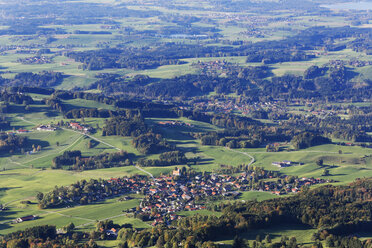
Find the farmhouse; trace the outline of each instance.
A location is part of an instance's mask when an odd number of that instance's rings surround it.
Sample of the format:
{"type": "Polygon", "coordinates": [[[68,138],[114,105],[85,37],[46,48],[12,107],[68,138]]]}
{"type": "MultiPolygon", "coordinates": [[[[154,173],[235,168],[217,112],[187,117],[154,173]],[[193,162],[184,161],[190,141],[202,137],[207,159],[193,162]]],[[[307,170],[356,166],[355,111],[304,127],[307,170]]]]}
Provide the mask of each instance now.
{"type": "Polygon", "coordinates": [[[72,129],[80,131],[89,132],[87,131],[92,131],[92,128],[88,126],[82,125],[76,122],[71,122],[69,125],[72,129]]]}
{"type": "Polygon", "coordinates": [[[78,123],[71,122],[70,125],[71,128],[74,129],[79,130],[83,130],[83,127],[78,123]]]}
{"type": "Polygon", "coordinates": [[[16,223],[22,223],[20,222],[35,220],[37,217],[34,215],[28,215],[30,216],[21,217],[16,219],[16,223]]]}
{"type": "Polygon", "coordinates": [[[41,125],[37,127],[36,130],[41,131],[54,131],[57,129],[49,125],[41,125]]]}
{"type": "Polygon", "coordinates": [[[288,167],[301,164],[302,163],[299,163],[287,160],[283,160],[282,162],[272,162],[272,165],[275,166],[282,168],[284,167],[288,167]]]}

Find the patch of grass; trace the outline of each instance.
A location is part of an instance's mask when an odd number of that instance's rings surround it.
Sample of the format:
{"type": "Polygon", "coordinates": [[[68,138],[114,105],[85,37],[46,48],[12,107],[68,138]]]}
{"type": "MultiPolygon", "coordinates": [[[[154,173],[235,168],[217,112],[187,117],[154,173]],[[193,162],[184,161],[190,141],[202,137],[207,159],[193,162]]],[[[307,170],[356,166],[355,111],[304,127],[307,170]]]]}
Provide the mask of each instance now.
{"type": "Polygon", "coordinates": [[[178,213],[178,215],[187,217],[189,216],[200,215],[211,216],[215,216],[219,217],[223,214],[220,212],[215,212],[207,210],[198,210],[194,211],[182,211],[178,213]]]}
{"type": "MultiPolygon", "coordinates": [[[[298,244],[309,244],[313,243],[311,240],[312,234],[318,230],[304,225],[294,224],[283,224],[274,226],[264,229],[257,229],[238,235],[248,240],[251,246],[256,239],[258,234],[264,240],[266,235],[269,234],[272,240],[272,243],[276,242],[280,242],[282,236],[286,236],[290,238],[295,237],[298,244]]],[[[215,242],[232,245],[233,241],[233,237],[225,237],[215,242]]]]}
{"type": "MultiPolygon", "coordinates": [[[[72,222],[79,229],[86,230],[87,227],[94,228],[95,222],[106,219],[111,219],[115,221],[115,223],[122,224],[129,223],[138,228],[144,228],[149,227],[149,225],[139,220],[128,216],[122,211],[138,206],[140,199],[134,199],[127,201],[117,201],[117,198],[113,198],[99,203],[74,207],[72,208],[54,209],[36,210],[36,206],[34,205],[21,211],[14,211],[13,215],[6,216],[9,218],[15,218],[29,214],[34,214],[40,217],[33,221],[24,222],[16,224],[7,223],[8,228],[0,231],[5,234],[11,232],[38,225],[43,225],[52,223],[60,228],[72,222]]],[[[11,208],[12,210],[17,208],[11,208]]]]}
{"type": "Polygon", "coordinates": [[[242,192],[242,195],[238,198],[245,201],[253,200],[262,201],[270,199],[278,198],[279,196],[272,194],[269,192],[265,192],[249,191],[245,191],[247,192],[242,192]]]}

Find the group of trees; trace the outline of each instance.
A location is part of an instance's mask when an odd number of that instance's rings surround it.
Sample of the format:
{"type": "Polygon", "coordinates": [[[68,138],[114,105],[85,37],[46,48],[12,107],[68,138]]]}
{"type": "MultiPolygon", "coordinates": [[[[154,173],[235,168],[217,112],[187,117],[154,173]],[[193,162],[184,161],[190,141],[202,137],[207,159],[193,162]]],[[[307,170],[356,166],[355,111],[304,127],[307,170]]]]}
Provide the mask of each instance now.
{"type": "Polygon", "coordinates": [[[203,135],[201,138],[201,144],[204,145],[227,146],[225,147],[232,148],[258,148],[261,144],[260,140],[254,139],[253,141],[251,138],[247,137],[236,137],[238,138],[232,137],[218,137],[221,136],[216,134],[218,133],[210,133],[212,134],[203,135]]]}
{"type": "Polygon", "coordinates": [[[102,135],[105,136],[117,135],[122,136],[128,136],[137,137],[149,131],[147,126],[144,121],[144,119],[140,117],[128,118],[121,116],[114,116],[106,121],[105,125],[103,128],[102,135]]]}
{"type": "Polygon", "coordinates": [[[116,135],[125,136],[129,136],[133,137],[132,143],[135,148],[139,151],[144,154],[150,154],[162,152],[169,150],[174,150],[175,147],[162,138],[161,134],[154,133],[151,129],[148,128],[144,121],[144,119],[139,116],[128,118],[121,116],[114,116],[106,121],[104,128],[103,126],[102,136],[116,135]]]}
{"type": "Polygon", "coordinates": [[[59,72],[47,71],[43,71],[38,73],[24,72],[18,74],[12,79],[4,80],[0,80],[0,82],[2,81],[3,86],[16,86],[39,87],[43,88],[44,87],[52,87],[56,86],[62,82],[63,80],[63,74],[59,72]]]}
{"type": "Polygon", "coordinates": [[[22,149],[27,143],[27,137],[23,136],[18,136],[10,134],[0,133],[0,154],[2,153],[6,153],[13,152],[18,149],[22,149]]]}
{"type": "Polygon", "coordinates": [[[2,91],[0,94],[0,101],[3,101],[7,103],[21,104],[25,104],[25,105],[34,103],[33,102],[33,100],[30,96],[19,93],[13,93],[5,91],[2,91]]]}
{"type": "Polygon", "coordinates": [[[176,149],[175,148],[175,146],[171,144],[164,139],[161,134],[156,134],[152,132],[147,132],[149,133],[142,134],[134,138],[133,137],[132,143],[135,148],[139,151],[144,154],[152,154],[167,151],[176,149]]]}
{"type": "Polygon", "coordinates": [[[313,234],[312,239],[316,240],[325,241],[326,246],[330,248],[357,248],[364,247],[368,248],[372,247],[372,240],[368,239],[363,241],[359,239],[354,236],[347,236],[335,235],[331,233],[330,233],[326,230],[322,230],[313,234]]]}
{"type": "Polygon", "coordinates": [[[172,53],[165,53],[166,49],[163,47],[158,47],[155,49],[152,47],[144,47],[140,48],[121,48],[123,49],[114,48],[98,50],[93,50],[81,52],[71,52],[67,54],[68,57],[73,59],[76,61],[83,63],[82,69],[87,70],[99,70],[107,68],[127,68],[137,70],[149,69],[153,69],[163,65],[181,64],[182,62],[170,54],[172,53]]]}
{"type": "Polygon", "coordinates": [[[64,116],[69,119],[88,118],[108,118],[112,117],[117,114],[115,113],[117,112],[105,109],[89,108],[91,109],[85,108],[82,108],[78,109],[73,109],[68,111],[64,113],[64,116]]]}
{"type": "Polygon", "coordinates": [[[295,61],[305,61],[316,56],[312,55],[308,55],[304,52],[302,51],[278,50],[271,50],[267,49],[269,50],[261,50],[255,51],[248,55],[246,61],[247,62],[257,62],[265,64],[272,64],[280,62],[295,61]]]}
{"type": "MultiPolygon", "coordinates": [[[[314,98],[323,99],[327,98],[340,100],[347,99],[364,99],[370,97],[370,92],[366,92],[354,87],[352,72],[344,66],[330,66],[321,68],[313,66],[308,69],[303,76],[288,75],[271,77],[271,79],[267,78],[270,74],[267,67],[260,66],[247,69],[237,69],[235,65],[230,68],[227,64],[227,72],[225,77],[219,77],[218,75],[192,74],[184,75],[169,79],[162,79],[158,80],[150,78],[146,78],[139,83],[134,79],[127,80],[116,76],[108,77],[101,79],[89,87],[89,89],[99,89],[107,94],[118,93],[125,96],[140,96],[146,98],[157,99],[160,97],[165,99],[180,98],[189,98],[197,96],[204,96],[212,92],[220,94],[228,94],[233,93],[252,98],[265,97],[293,99],[297,98],[310,99],[314,98]]],[[[368,80],[361,88],[366,89],[372,87],[368,80]]]]}
{"type": "Polygon", "coordinates": [[[79,149],[74,151],[65,151],[62,155],[55,157],[52,161],[52,169],[61,169],[66,168],[72,170],[81,170],[79,171],[87,170],[107,168],[113,167],[117,167],[128,166],[132,164],[131,157],[133,156],[125,151],[122,151],[114,153],[106,153],[100,154],[95,156],[83,157],[79,149]]]}
{"type": "Polygon", "coordinates": [[[139,166],[148,167],[158,167],[162,166],[181,165],[185,164],[190,160],[188,160],[183,152],[179,151],[172,151],[168,152],[165,152],[160,154],[159,159],[141,159],[137,162],[139,166]]]}
{"type": "Polygon", "coordinates": [[[304,149],[313,146],[320,145],[324,144],[331,143],[331,140],[328,138],[323,137],[319,135],[317,135],[313,133],[308,132],[304,132],[293,137],[293,138],[291,141],[291,142],[295,149],[304,149]]]}
{"type": "Polygon", "coordinates": [[[41,226],[37,226],[25,229],[25,230],[14,232],[0,237],[0,248],[8,248],[12,247],[17,248],[47,247],[74,248],[98,248],[97,244],[95,243],[93,239],[88,239],[89,235],[85,233],[71,232],[67,233],[67,235],[58,235],[57,232],[56,227],[51,225],[45,225],[41,226]]]}
{"type": "MultiPolygon", "coordinates": [[[[8,120],[7,121],[5,117],[0,115],[0,129],[3,130],[10,129],[11,126],[9,121],[8,120]]],[[[0,113],[4,113],[2,112],[3,108],[2,109],[3,105],[0,104],[0,113]]]]}

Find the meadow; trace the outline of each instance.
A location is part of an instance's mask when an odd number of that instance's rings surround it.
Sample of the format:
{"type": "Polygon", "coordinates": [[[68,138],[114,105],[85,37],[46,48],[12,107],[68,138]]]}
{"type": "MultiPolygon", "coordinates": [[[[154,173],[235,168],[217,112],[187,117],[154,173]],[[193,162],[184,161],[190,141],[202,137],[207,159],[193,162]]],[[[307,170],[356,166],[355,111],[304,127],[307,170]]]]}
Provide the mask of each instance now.
{"type": "MultiPolygon", "coordinates": [[[[156,80],[171,78],[183,75],[201,73],[192,63],[224,60],[242,67],[265,65],[261,63],[246,63],[246,56],[202,57],[193,57],[181,59],[184,63],[177,65],[164,65],[154,69],[139,70],[125,69],[82,70],[82,64],[65,56],[65,52],[95,50],[120,46],[139,48],[169,42],[180,44],[201,44],[207,46],[225,46],[238,47],[236,42],[250,43],[281,40],[292,36],[303,30],[316,26],[339,27],[351,25],[351,19],[336,15],[316,15],[309,13],[303,16],[289,11],[270,11],[270,15],[251,12],[241,13],[217,10],[209,1],[174,1],[174,6],[169,8],[151,3],[141,6],[122,0],[81,0],[87,3],[103,3],[113,5],[126,4],[128,9],[158,11],[160,16],[109,18],[119,27],[108,30],[101,24],[45,25],[40,28],[62,28],[67,34],[41,35],[0,35],[1,46],[15,46],[0,53],[0,71],[3,78],[13,78],[20,72],[61,71],[65,76],[62,82],[53,88],[64,90],[70,90],[76,87],[86,89],[98,80],[97,75],[101,73],[113,73],[129,78],[139,75],[147,75],[156,80]],[[197,19],[187,28],[204,28],[217,27],[215,32],[200,31],[202,35],[207,34],[208,38],[197,38],[181,34],[169,35],[140,35],[152,31],[156,33],[180,26],[171,18],[190,16],[190,8],[197,19]],[[42,64],[22,64],[18,60],[35,56],[39,49],[44,47],[51,48],[52,63],[42,64]],[[79,34],[79,31],[110,31],[112,34],[79,34]],[[126,34],[126,29],[133,30],[135,35],[126,34]],[[23,47],[34,47],[20,53],[23,47]],[[261,35],[251,34],[252,28],[261,35]],[[51,43],[47,38],[54,38],[51,43]]],[[[78,230],[89,231],[93,230],[97,221],[111,219],[118,224],[131,224],[136,228],[150,228],[150,224],[137,219],[122,211],[138,206],[143,196],[133,194],[134,200],[120,201],[116,198],[88,205],[56,209],[38,209],[36,197],[37,192],[49,192],[56,186],[67,186],[80,180],[119,177],[147,174],[134,166],[81,171],[51,169],[53,158],[71,150],[81,150],[83,157],[124,150],[135,155],[135,161],[142,158],[153,159],[158,158],[160,154],[144,155],[132,147],[132,137],[102,136],[102,128],[105,124],[105,118],[88,118],[72,120],[65,119],[62,114],[40,103],[48,95],[30,94],[36,101],[26,110],[24,105],[11,104],[6,118],[11,121],[12,129],[3,131],[15,131],[22,128],[32,131],[18,135],[29,138],[24,150],[0,155],[0,202],[10,209],[0,213],[0,235],[38,225],[53,224],[60,228],[73,221],[78,230]],[[69,129],[61,129],[51,132],[33,130],[39,124],[54,124],[60,121],[77,121],[98,129],[90,137],[69,129]],[[38,220],[15,224],[11,220],[28,215],[38,215],[38,220]],[[93,139],[99,140],[91,149],[87,144],[93,139]],[[33,146],[40,146],[41,150],[33,153],[33,146]]],[[[344,140],[333,140],[333,144],[317,146],[294,152],[290,144],[285,144],[289,151],[267,152],[265,148],[231,150],[220,146],[202,146],[200,141],[192,138],[189,132],[205,132],[223,130],[213,125],[184,118],[147,118],[146,123],[191,158],[200,158],[196,164],[188,167],[198,172],[216,172],[222,164],[235,166],[251,163],[253,156],[255,166],[293,176],[332,179],[335,185],[348,184],[357,178],[372,177],[372,149],[358,146],[343,146],[335,144],[344,140]],[[301,165],[284,168],[273,167],[272,162],[287,160],[301,163],[301,165]],[[187,123],[191,126],[160,126],[157,122],[174,120],[187,123]],[[316,165],[319,158],[325,162],[323,166],[316,165]],[[323,176],[325,168],[330,171],[328,176],[323,176]]],[[[277,63],[268,65],[271,71],[267,78],[292,74],[300,76],[312,65],[321,66],[327,65],[330,60],[353,60],[372,61],[372,56],[346,48],[339,51],[327,51],[321,48],[309,52],[317,56],[307,61],[277,63]]],[[[274,241],[280,241],[281,236],[295,237],[300,244],[310,244],[312,234],[317,230],[301,225],[281,225],[251,232],[243,235],[250,243],[259,235],[263,238],[269,233],[274,241]]],[[[115,110],[114,106],[83,99],[62,100],[67,110],[79,108],[93,108],[115,110]]],[[[356,85],[372,78],[372,66],[356,67],[346,66],[356,85]]],[[[269,192],[248,191],[241,194],[237,200],[242,201],[256,200],[261,201],[280,197],[269,192]]],[[[182,164],[165,167],[147,167],[143,169],[156,177],[170,173],[182,164]]],[[[220,212],[200,210],[195,212],[187,211],[180,212],[180,216],[202,215],[221,216],[220,212]]],[[[288,106],[289,113],[306,114],[311,107],[301,106],[288,106]]],[[[229,246],[233,243],[232,237],[222,237],[215,242],[229,246]]],[[[116,247],[118,241],[98,241],[99,246],[116,247]]],[[[369,107],[369,102],[349,103],[349,105],[369,107]]],[[[222,96],[228,98],[238,98],[237,93],[233,92],[222,96]]],[[[334,44],[345,44],[351,40],[336,39],[334,44]]],[[[366,23],[355,27],[372,27],[366,23]]],[[[88,92],[100,93],[100,88],[88,92]]],[[[208,97],[220,97],[213,92],[208,97]]],[[[6,30],[8,26],[0,26],[0,30],[6,30]]],[[[368,233],[360,237],[371,237],[368,233]]],[[[349,114],[340,116],[347,119],[349,114]]],[[[338,106],[345,103],[333,103],[338,106]]]]}
{"type": "MultiPolygon", "coordinates": [[[[138,205],[139,198],[126,202],[118,202],[114,199],[96,204],[65,209],[39,210],[35,197],[38,192],[48,192],[56,186],[68,185],[82,179],[119,177],[145,173],[132,166],[94,170],[79,171],[54,170],[50,169],[52,159],[68,150],[81,150],[84,156],[91,156],[106,152],[116,152],[115,147],[137,155],[137,159],[145,157],[132,147],[130,137],[102,136],[100,130],[104,125],[104,119],[96,118],[85,118],[77,121],[99,128],[91,137],[101,140],[92,148],[88,148],[87,144],[91,138],[69,129],[61,129],[53,132],[37,131],[32,128],[40,124],[51,124],[62,120],[66,122],[62,115],[46,106],[40,104],[37,99],[36,103],[31,105],[28,112],[23,113],[23,105],[11,105],[11,111],[8,115],[16,129],[25,128],[33,131],[23,134],[29,138],[26,152],[32,150],[32,145],[41,145],[42,149],[36,153],[28,154],[11,154],[0,156],[0,202],[10,208],[6,215],[1,217],[0,235],[31,226],[48,223],[54,223],[59,228],[71,222],[84,230],[94,228],[95,221],[110,218],[119,223],[130,223],[137,227],[147,227],[148,224],[123,214],[123,209],[138,205]],[[12,225],[11,220],[21,216],[26,216],[31,214],[41,216],[38,220],[12,225]],[[31,204],[21,204],[26,200],[30,200],[31,204]]],[[[231,150],[224,147],[212,146],[201,146],[200,141],[192,138],[188,133],[196,132],[219,131],[218,127],[206,123],[190,120],[186,118],[147,118],[146,123],[155,130],[161,133],[169,142],[173,143],[190,158],[199,157],[199,163],[190,167],[197,171],[205,171],[212,172],[218,169],[221,164],[236,166],[242,164],[249,164],[252,160],[249,155],[253,156],[255,161],[253,165],[287,174],[302,177],[321,177],[325,168],[329,169],[331,175],[323,178],[333,179],[336,184],[343,184],[351,182],[356,178],[372,176],[372,150],[368,148],[342,146],[331,144],[313,147],[298,151],[266,152],[265,148],[231,150]],[[273,161],[289,160],[304,163],[302,165],[285,168],[279,168],[271,165],[273,161]],[[165,127],[157,124],[158,122],[175,120],[190,124],[190,126],[177,126],[165,127]],[[324,159],[324,166],[320,167],[315,162],[319,159],[324,159]]],[[[112,106],[82,99],[64,100],[64,104],[72,109],[83,107],[113,109],[112,106]]],[[[269,192],[244,192],[238,199],[247,201],[254,199],[260,201],[277,197],[269,192]]],[[[176,166],[167,167],[146,167],[145,170],[156,176],[170,173],[176,166]]],[[[183,212],[182,215],[205,214],[219,214],[203,210],[195,212],[183,212]]],[[[32,94],[35,99],[45,98],[47,96],[32,94]]],[[[158,158],[157,154],[146,157],[151,158],[158,158]]],[[[304,234],[303,243],[307,240],[304,229],[304,234]]]]}

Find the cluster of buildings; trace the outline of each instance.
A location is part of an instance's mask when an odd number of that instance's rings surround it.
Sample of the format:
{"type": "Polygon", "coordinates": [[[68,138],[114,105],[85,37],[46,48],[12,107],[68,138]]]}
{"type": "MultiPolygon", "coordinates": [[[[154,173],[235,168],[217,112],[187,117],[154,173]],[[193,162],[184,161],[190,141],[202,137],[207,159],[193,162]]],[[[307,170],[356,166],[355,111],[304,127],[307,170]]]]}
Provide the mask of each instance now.
{"type": "MultiPolygon", "coordinates": [[[[217,174],[202,174],[188,173],[179,169],[175,169],[171,175],[159,177],[149,181],[145,176],[115,178],[99,181],[94,184],[94,189],[87,191],[83,190],[84,185],[80,185],[79,194],[75,194],[71,199],[67,191],[60,191],[55,197],[66,205],[77,204],[86,204],[93,202],[102,201],[110,197],[114,197],[127,194],[143,194],[144,198],[138,207],[127,210],[128,213],[146,216],[148,220],[152,220],[154,226],[163,223],[167,224],[171,221],[180,218],[176,213],[182,211],[192,211],[206,209],[205,199],[218,199],[222,197],[228,197],[235,198],[240,195],[242,191],[264,191],[279,195],[299,192],[303,186],[330,182],[323,179],[305,178],[300,178],[282,175],[274,178],[271,174],[261,170],[248,170],[237,176],[217,174]]],[[[26,216],[16,220],[17,223],[35,219],[37,216],[26,216]]]]}
{"type": "MultiPolygon", "coordinates": [[[[187,177],[182,177],[178,180],[174,180],[174,177],[166,176],[160,177],[150,182],[150,187],[146,191],[145,198],[142,202],[140,207],[142,212],[151,213],[152,209],[156,208],[158,213],[171,213],[186,210],[193,210],[206,209],[202,204],[197,204],[198,200],[213,196],[229,195],[235,189],[231,183],[232,179],[227,176],[208,175],[204,176],[199,175],[191,178],[187,177]]],[[[179,173],[173,173],[177,175],[179,173]]],[[[236,195],[239,194],[235,192],[236,195]]]]}
{"type": "Polygon", "coordinates": [[[275,166],[279,167],[280,168],[288,167],[297,165],[301,165],[301,163],[297,162],[295,162],[287,160],[284,160],[280,162],[272,162],[272,165],[275,166]]]}
{"type": "Polygon", "coordinates": [[[192,124],[179,121],[162,121],[158,122],[159,125],[166,126],[184,126],[193,127],[193,125],[192,124]]]}
{"type": "Polygon", "coordinates": [[[193,63],[192,66],[200,70],[208,75],[212,75],[224,73],[227,73],[229,68],[233,65],[225,60],[216,60],[214,61],[206,61],[208,62],[198,61],[197,63],[193,63]]]}
{"type": "Polygon", "coordinates": [[[361,67],[372,65],[372,61],[366,61],[360,60],[354,59],[356,60],[348,60],[350,61],[342,60],[330,60],[329,63],[330,65],[335,66],[346,66],[361,67]]]}
{"type": "Polygon", "coordinates": [[[205,199],[211,199],[221,197],[236,197],[240,195],[242,191],[264,191],[279,195],[290,193],[296,193],[305,185],[311,185],[330,182],[324,179],[304,178],[293,178],[289,181],[287,176],[282,176],[276,180],[263,180],[258,183],[253,183],[257,178],[272,179],[274,178],[267,176],[267,178],[252,171],[242,173],[236,177],[230,175],[208,174],[201,174],[190,176],[180,176],[180,170],[174,170],[171,176],[163,176],[155,179],[144,184],[142,191],[145,197],[140,204],[139,208],[129,210],[129,212],[134,212],[137,214],[144,214],[150,216],[154,226],[178,218],[176,213],[182,211],[192,211],[206,209],[205,199]],[[174,176],[177,176],[177,181],[174,176]]]}
{"type": "Polygon", "coordinates": [[[37,216],[33,215],[29,215],[29,216],[20,217],[13,221],[16,223],[20,223],[25,221],[29,221],[37,219],[37,216]]]}
{"type": "Polygon", "coordinates": [[[240,112],[244,115],[250,115],[256,111],[263,111],[270,110],[271,113],[275,113],[279,115],[285,114],[288,110],[284,107],[279,105],[277,101],[265,102],[247,104],[249,103],[236,103],[235,99],[226,99],[220,98],[212,100],[211,99],[199,100],[195,102],[193,107],[206,112],[212,111],[215,113],[230,113],[235,111],[240,112]]]}
{"type": "Polygon", "coordinates": [[[58,128],[51,126],[53,125],[40,125],[36,127],[36,130],[39,131],[56,131],[57,129],[58,128]]]}
{"type": "Polygon", "coordinates": [[[92,130],[92,127],[86,126],[88,125],[83,125],[77,122],[70,122],[69,125],[69,127],[73,129],[74,130],[82,131],[84,132],[88,132],[92,130]]]}
{"type": "Polygon", "coordinates": [[[16,61],[19,62],[23,64],[47,64],[52,63],[52,59],[50,57],[44,56],[33,56],[35,57],[21,58],[16,61]]]}
{"type": "Polygon", "coordinates": [[[309,186],[329,182],[328,180],[317,178],[310,178],[304,177],[302,178],[297,178],[292,181],[284,183],[280,183],[272,181],[269,181],[265,182],[260,186],[259,187],[258,191],[266,191],[276,195],[283,195],[291,193],[298,193],[304,185],[305,186],[309,186]]]}

